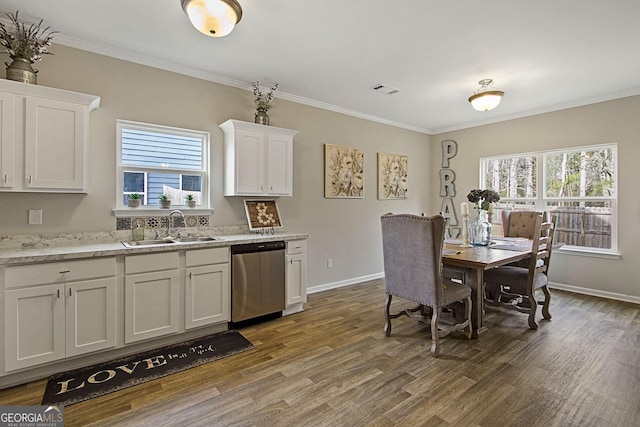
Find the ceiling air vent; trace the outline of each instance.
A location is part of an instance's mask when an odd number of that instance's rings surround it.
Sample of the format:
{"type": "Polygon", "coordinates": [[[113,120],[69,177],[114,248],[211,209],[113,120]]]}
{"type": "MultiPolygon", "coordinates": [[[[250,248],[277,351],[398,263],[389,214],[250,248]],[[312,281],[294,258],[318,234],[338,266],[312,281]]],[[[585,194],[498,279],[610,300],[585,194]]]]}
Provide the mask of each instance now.
{"type": "Polygon", "coordinates": [[[372,90],[389,95],[399,92],[399,90],[389,86],[386,86],[382,84],[377,84],[369,88],[372,90]]]}

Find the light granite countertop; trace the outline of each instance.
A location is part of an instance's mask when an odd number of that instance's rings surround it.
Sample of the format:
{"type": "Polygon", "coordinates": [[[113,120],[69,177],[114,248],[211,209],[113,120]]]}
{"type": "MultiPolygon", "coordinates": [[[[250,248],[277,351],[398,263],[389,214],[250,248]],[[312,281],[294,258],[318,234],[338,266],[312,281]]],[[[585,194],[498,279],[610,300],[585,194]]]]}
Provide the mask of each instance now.
{"type": "Polygon", "coordinates": [[[38,245],[39,247],[12,247],[0,249],[0,265],[13,265],[33,263],[47,261],[58,261],[109,256],[141,254],[190,249],[195,249],[215,247],[226,247],[241,244],[275,241],[285,241],[307,239],[309,234],[293,233],[278,233],[274,234],[238,234],[214,236],[217,240],[209,241],[185,242],[137,247],[127,247],[121,242],[129,239],[115,240],[111,239],[101,240],[87,239],[87,241],[67,241],[62,244],[38,245]]]}

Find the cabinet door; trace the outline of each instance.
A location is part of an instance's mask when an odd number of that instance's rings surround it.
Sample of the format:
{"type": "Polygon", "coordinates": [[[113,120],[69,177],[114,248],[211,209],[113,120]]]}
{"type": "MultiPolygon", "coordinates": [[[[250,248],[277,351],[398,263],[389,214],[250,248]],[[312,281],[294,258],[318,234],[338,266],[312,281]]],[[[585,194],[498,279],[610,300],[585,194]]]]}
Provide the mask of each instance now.
{"type": "Polygon", "coordinates": [[[115,290],[116,282],[115,277],[73,283],[66,286],[66,356],[72,356],[108,348],[115,347],[115,319],[116,303],[115,290]]]}
{"type": "Polygon", "coordinates": [[[25,97],[25,188],[32,189],[70,190],[84,191],[84,140],[85,126],[84,107],[77,104],[42,98],[25,97]]]}
{"type": "Polygon", "coordinates": [[[13,187],[14,175],[13,155],[14,149],[14,123],[15,95],[0,91],[0,188],[9,188],[13,187]]]}
{"type": "Polygon", "coordinates": [[[268,135],[266,154],[266,166],[267,170],[266,187],[266,192],[271,195],[292,196],[293,192],[293,141],[292,137],[275,134],[268,135]]]}
{"type": "Polygon", "coordinates": [[[264,185],[264,176],[265,172],[264,168],[265,158],[264,150],[265,140],[265,135],[261,133],[241,130],[237,132],[235,144],[235,193],[238,195],[259,195],[265,192],[264,185]]]}
{"type": "Polygon", "coordinates": [[[185,315],[185,328],[188,329],[206,325],[229,321],[230,319],[230,297],[229,264],[217,264],[207,266],[195,267],[187,269],[185,302],[186,306],[185,315]]]}
{"type": "Polygon", "coordinates": [[[306,253],[297,253],[299,254],[287,255],[286,258],[286,296],[287,306],[298,303],[306,302],[306,253]]]}
{"type": "Polygon", "coordinates": [[[5,291],[5,371],[11,371],[57,360],[65,357],[65,310],[64,285],[49,285],[30,288],[5,291]]]}
{"type": "Polygon", "coordinates": [[[178,332],[178,289],[177,270],[166,271],[125,276],[125,342],[129,343],[178,332]]]}

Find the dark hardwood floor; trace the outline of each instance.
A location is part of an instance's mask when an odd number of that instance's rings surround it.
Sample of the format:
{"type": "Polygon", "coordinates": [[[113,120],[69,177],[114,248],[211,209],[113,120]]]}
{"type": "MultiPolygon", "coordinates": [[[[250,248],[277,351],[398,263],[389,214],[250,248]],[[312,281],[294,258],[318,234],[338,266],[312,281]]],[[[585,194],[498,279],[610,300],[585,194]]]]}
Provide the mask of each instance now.
{"type": "MultiPolygon", "coordinates": [[[[537,332],[527,329],[527,315],[487,307],[488,331],[477,340],[467,340],[460,334],[443,338],[440,358],[430,356],[430,334],[427,326],[405,318],[395,320],[390,338],[383,333],[384,282],[374,281],[310,295],[304,312],[240,330],[257,348],[247,352],[65,408],[66,426],[247,426],[251,425],[280,426],[505,426],[640,426],[640,306],[552,290],[551,321],[540,321],[537,332]]],[[[0,405],[39,405],[46,385],[44,380],[0,391],[0,405]]],[[[411,305],[394,298],[393,309],[411,305]]]]}

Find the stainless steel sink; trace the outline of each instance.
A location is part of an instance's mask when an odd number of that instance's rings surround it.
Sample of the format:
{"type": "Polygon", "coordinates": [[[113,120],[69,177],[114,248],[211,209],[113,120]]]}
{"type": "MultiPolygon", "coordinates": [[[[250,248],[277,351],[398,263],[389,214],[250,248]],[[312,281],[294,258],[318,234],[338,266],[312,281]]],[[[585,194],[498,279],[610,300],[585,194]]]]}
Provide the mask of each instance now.
{"type": "Polygon", "coordinates": [[[174,241],[178,243],[183,242],[185,243],[190,242],[203,242],[219,240],[219,239],[213,237],[203,236],[188,236],[184,237],[176,238],[174,241]]]}
{"type": "Polygon", "coordinates": [[[131,247],[129,248],[161,245],[168,245],[180,243],[184,243],[205,242],[221,240],[218,238],[206,236],[186,236],[173,239],[155,239],[151,240],[131,241],[124,241],[122,242],[125,247],[131,247]]]}
{"type": "Polygon", "coordinates": [[[164,245],[173,244],[177,243],[173,240],[163,239],[157,239],[155,240],[151,240],[131,241],[127,241],[121,242],[127,247],[139,247],[157,245],[164,245]]]}

